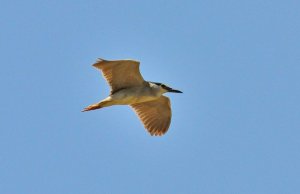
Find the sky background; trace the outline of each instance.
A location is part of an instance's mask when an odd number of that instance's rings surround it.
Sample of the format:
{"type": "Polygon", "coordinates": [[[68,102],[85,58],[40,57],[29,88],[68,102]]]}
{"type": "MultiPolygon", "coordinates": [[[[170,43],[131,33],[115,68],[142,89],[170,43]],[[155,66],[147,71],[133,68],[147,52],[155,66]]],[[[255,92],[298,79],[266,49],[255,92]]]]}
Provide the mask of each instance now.
{"type": "Polygon", "coordinates": [[[145,1],[81,0],[42,1],[34,0],[20,1],[2,0],[0,8],[0,52],[1,60],[0,83],[0,194],[92,194],[96,193],[165,194],[199,193],[212,194],[291,194],[300,193],[300,31],[300,2],[296,0],[226,0],[145,1]],[[86,106],[105,98],[109,93],[109,88],[99,72],[91,66],[98,57],[109,59],[131,58],[141,61],[140,70],[145,79],[165,83],[184,92],[183,94],[166,94],[171,98],[173,117],[168,133],[162,137],[153,137],[148,134],[134,112],[127,106],[117,106],[84,113],[79,112],[86,106]]]}

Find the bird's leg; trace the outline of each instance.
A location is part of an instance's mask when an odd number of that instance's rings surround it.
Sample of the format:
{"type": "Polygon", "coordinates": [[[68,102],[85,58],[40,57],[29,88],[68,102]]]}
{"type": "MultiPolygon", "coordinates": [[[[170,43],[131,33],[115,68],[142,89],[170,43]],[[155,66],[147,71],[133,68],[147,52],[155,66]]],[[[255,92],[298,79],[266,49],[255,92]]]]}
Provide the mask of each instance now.
{"type": "Polygon", "coordinates": [[[82,110],[82,112],[94,110],[102,108],[102,107],[101,103],[98,103],[90,105],[82,110]]]}
{"type": "Polygon", "coordinates": [[[111,102],[112,102],[110,98],[108,98],[104,99],[104,100],[94,104],[90,105],[82,110],[82,112],[94,110],[109,106],[113,105],[112,104],[111,102]]]}

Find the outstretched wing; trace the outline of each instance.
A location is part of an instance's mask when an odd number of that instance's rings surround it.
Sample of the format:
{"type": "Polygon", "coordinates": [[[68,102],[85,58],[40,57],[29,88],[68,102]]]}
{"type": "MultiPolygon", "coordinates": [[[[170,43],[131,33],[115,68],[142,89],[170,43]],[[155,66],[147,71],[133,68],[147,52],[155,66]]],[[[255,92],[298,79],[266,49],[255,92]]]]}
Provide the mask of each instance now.
{"type": "Polygon", "coordinates": [[[170,125],[171,119],[171,107],[169,98],[164,96],[162,96],[156,100],[141,103],[133,104],[131,106],[134,110],[142,122],[144,126],[148,131],[151,135],[160,136],[166,133],[170,125]]]}
{"type": "Polygon", "coordinates": [[[140,73],[139,68],[139,63],[138,61],[130,60],[121,60],[107,61],[109,60],[98,59],[98,60],[93,66],[102,71],[103,76],[104,76],[111,88],[111,94],[112,94],[121,89],[129,87],[142,86],[147,84],[140,73]]]}

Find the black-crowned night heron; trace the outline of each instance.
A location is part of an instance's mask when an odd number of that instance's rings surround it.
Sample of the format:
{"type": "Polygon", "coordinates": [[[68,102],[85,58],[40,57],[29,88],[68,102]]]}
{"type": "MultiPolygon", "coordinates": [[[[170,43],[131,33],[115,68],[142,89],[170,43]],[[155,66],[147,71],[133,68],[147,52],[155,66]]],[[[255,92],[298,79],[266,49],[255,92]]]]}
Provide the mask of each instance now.
{"type": "Polygon", "coordinates": [[[113,105],[130,105],[134,110],[144,125],[151,135],[160,136],[166,133],[170,125],[171,119],[171,107],[169,98],[163,95],[165,92],[183,93],[181,91],[173,89],[161,83],[145,81],[139,71],[139,62],[132,60],[117,60],[111,61],[99,59],[93,66],[102,71],[103,76],[104,76],[111,88],[110,96],[99,102],[86,107],[83,111],[89,111],[113,105]]]}

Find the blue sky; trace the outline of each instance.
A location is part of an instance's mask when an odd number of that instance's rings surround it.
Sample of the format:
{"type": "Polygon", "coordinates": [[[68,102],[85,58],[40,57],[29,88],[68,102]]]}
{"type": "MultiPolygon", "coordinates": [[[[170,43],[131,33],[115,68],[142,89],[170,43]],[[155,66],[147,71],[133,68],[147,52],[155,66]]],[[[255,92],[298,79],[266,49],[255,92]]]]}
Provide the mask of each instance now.
{"type": "Polygon", "coordinates": [[[300,193],[300,150],[300,43],[300,2],[295,0],[271,0],[187,1],[67,1],[14,1],[2,0],[0,10],[0,52],[1,59],[0,84],[1,88],[0,131],[0,193],[11,194],[44,194],[143,193],[148,194],[182,193],[231,194],[300,193]],[[102,99],[109,94],[109,88],[99,72],[90,65],[99,57],[110,59],[132,58],[141,61],[141,72],[145,79],[165,83],[184,92],[183,94],[167,94],[171,99],[173,114],[172,122],[168,133],[162,137],[151,137],[145,130],[133,111],[128,106],[118,106],[85,113],[79,112],[86,106],[102,99]]]}

